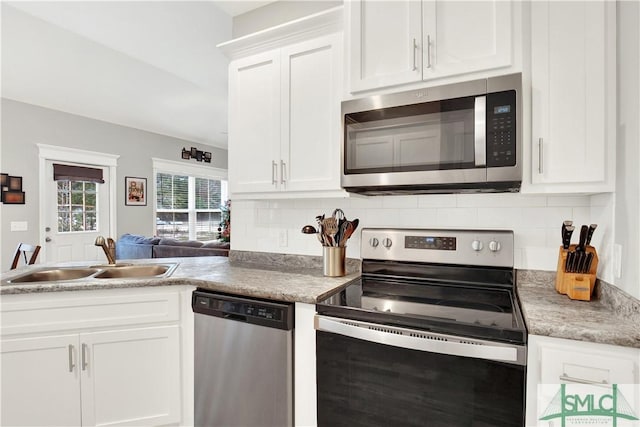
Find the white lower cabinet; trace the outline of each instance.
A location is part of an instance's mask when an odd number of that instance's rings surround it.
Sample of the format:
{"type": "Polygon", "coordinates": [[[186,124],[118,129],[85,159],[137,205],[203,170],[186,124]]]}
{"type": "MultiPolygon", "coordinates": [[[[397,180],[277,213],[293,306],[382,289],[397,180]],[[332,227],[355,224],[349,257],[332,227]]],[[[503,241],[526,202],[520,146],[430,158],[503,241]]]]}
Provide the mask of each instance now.
{"type": "Polygon", "coordinates": [[[607,387],[613,384],[638,384],[640,380],[640,349],[593,343],[564,339],[530,335],[528,342],[526,425],[531,426],[543,425],[543,421],[538,421],[541,411],[538,391],[539,385],[582,384],[590,384],[607,387]]]}
{"type": "Polygon", "coordinates": [[[182,309],[187,310],[187,291],[181,299],[178,292],[157,293],[132,290],[107,291],[61,292],[48,298],[34,295],[34,301],[29,301],[29,295],[4,296],[2,304],[3,332],[1,344],[2,404],[1,424],[16,426],[28,425],[69,426],[179,425],[190,422],[191,414],[184,414],[190,394],[184,392],[189,383],[185,381],[181,359],[190,355],[184,352],[178,302],[184,299],[182,309]],[[74,317],[80,320],[72,330],[70,320],[74,317]],[[29,334],[29,323],[39,332],[29,334]],[[106,317],[100,308],[107,310],[112,314],[106,317]],[[83,330],[83,324],[92,324],[92,328],[83,330]],[[20,334],[6,334],[13,330],[20,330],[20,334]],[[70,329],[63,334],[55,328],[70,329]],[[91,323],[92,309],[96,315],[91,323]],[[101,324],[100,317],[107,318],[101,324]],[[132,313],[139,313],[131,319],[132,313]]]}
{"type": "Polygon", "coordinates": [[[76,366],[78,335],[61,335],[55,336],[2,340],[1,359],[0,357],[2,387],[1,400],[1,425],[81,426],[80,375],[76,366]]]}

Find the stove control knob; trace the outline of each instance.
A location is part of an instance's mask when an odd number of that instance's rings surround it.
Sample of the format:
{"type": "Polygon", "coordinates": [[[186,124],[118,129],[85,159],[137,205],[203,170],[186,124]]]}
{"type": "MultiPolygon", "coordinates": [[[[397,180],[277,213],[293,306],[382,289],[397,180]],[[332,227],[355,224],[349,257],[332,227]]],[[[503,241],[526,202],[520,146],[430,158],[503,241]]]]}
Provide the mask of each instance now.
{"type": "Polygon", "coordinates": [[[478,252],[482,250],[483,248],[483,244],[482,242],[478,240],[473,240],[471,246],[473,250],[478,252]]]}
{"type": "Polygon", "coordinates": [[[489,250],[493,252],[497,252],[500,251],[501,247],[501,246],[500,242],[493,240],[489,242],[489,250]]]}
{"type": "Polygon", "coordinates": [[[380,241],[376,238],[374,237],[369,240],[369,242],[370,246],[374,247],[374,248],[378,246],[379,242],[380,241]]]}
{"type": "Polygon", "coordinates": [[[392,246],[392,240],[388,238],[384,238],[382,242],[383,246],[388,249],[389,248],[392,246]]]}

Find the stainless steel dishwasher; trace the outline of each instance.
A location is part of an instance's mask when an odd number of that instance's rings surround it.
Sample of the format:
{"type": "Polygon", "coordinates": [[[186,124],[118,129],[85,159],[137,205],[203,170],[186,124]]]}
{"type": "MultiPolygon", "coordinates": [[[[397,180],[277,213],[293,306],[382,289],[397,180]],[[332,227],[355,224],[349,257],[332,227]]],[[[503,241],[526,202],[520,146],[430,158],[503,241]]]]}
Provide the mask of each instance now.
{"type": "Polygon", "coordinates": [[[213,292],[198,288],[193,294],[192,303],[195,319],[195,387],[194,391],[195,405],[195,426],[206,427],[292,426],[293,421],[293,375],[292,371],[293,343],[293,304],[248,298],[213,292]]]}

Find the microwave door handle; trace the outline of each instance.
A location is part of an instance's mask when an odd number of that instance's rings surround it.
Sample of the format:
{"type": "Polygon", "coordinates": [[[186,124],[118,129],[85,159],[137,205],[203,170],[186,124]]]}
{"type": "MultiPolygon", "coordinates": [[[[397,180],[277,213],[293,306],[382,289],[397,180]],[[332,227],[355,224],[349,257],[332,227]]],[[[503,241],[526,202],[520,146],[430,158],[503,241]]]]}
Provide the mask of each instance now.
{"type": "Polygon", "coordinates": [[[479,96],[475,98],[474,115],[474,121],[475,125],[474,132],[474,142],[475,164],[476,167],[482,167],[486,166],[486,96],[479,96]]]}

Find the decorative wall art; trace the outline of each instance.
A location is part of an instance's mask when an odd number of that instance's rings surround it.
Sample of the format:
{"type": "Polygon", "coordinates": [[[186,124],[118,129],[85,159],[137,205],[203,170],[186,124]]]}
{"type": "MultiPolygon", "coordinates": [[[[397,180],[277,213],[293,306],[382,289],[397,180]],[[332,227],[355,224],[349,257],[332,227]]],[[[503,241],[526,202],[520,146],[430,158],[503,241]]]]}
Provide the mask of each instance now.
{"type": "Polygon", "coordinates": [[[22,190],[22,177],[18,176],[12,176],[5,173],[0,173],[1,202],[7,204],[25,204],[25,194],[22,190]]]}
{"type": "Polygon", "coordinates": [[[147,178],[131,177],[125,177],[125,205],[132,206],[147,206],[147,201],[146,197],[147,193],[147,178]]]}
{"type": "Polygon", "coordinates": [[[182,159],[188,160],[189,159],[194,159],[200,162],[204,161],[206,163],[211,163],[212,156],[211,152],[206,152],[199,150],[195,147],[191,147],[189,151],[183,147],[181,155],[182,159]]]}

